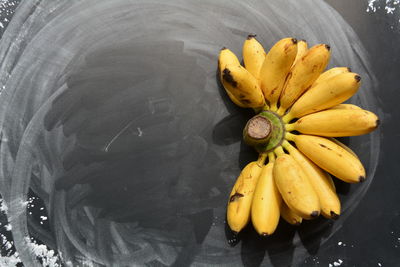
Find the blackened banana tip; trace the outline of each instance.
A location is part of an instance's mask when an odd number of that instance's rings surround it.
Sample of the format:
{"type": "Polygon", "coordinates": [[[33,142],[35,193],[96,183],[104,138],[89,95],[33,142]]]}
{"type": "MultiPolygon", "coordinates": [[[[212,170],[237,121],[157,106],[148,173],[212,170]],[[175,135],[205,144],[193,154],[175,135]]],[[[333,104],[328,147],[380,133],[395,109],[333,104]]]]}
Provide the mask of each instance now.
{"type": "Polygon", "coordinates": [[[297,44],[298,40],[296,38],[292,38],[291,40],[293,44],[297,44]]]}
{"type": "Polygon", "coordinates": [[[349,67],[347,67],[348,72],[352,72],[351,68],[349,67]]]}
{"type": "Polygon", "coordinates": [[[378,127],[380,124],[380,120],[378,118],[376,121],[376,126],[374,127],[378,127]]]}
{"type": "Polygon", "coordinates": [[[249,40],[256,37],[258,35],[254,34],[250,34],[247,36],[247,40],[249,40]]]}
{"type": "Polygon", "coordinates": [[[293,224],[296,226],[300,226],[301,224],[301,222],[299,221],[297,221],[293,224]]]}
{"type": "Polygon", "coordinates": [[[360,176],[359,178],[359,182],[364,182],[366,180],[365,176],[360,176]]]}
{"type": "Polygon", "coordinates": [[[330,212],[331,218],[331,219],[336,220],[339,218],[339,215],[332,211],[330,212]]]}
{"type": "Polygon", "coordinates": [[[314,211],[309,215],[313,218],[315,218],[319,216],[319,212],[318,211],[314,211]]]}
{"type": "Polygon", "coordinates": [[[299,40],[306,43],[308,42],[304,39],[299,40]]]}
{"type": "Polygon", "coordinates": [[[268,237],[269,235],[269,234],[264,232],[260,234],[262,235],[260,236],[264,237],[268,237]]]}
{"type": "Polygon", "coordinates": [[[331,48],[330,46],[331,45],[325,44],[325,47],[329,52],[331,48]]]}
{"type": "Polygon", "coordinates": [[[354,77],[357,82],[360,82],[361,81],[361,77],[359,75],[355,75],[354,77]]]}
{"type": "Polygon", "coordinates": [[[221,51],[224,50],[228,49],[224,46],[224,47],[221,48],[221,51]]]}

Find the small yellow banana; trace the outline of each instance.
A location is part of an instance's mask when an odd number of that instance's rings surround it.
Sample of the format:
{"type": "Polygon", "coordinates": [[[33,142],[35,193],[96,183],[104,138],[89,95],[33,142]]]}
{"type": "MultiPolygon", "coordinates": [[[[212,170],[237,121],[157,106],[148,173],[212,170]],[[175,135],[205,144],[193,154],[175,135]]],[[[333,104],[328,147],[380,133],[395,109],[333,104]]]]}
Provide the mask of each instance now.
{"type": "Polygon", "coordinates": [[[355,136],[359,135],[366,134],[376,129],[379,124],[379,119],[375,114],[369,111],[359,109],[330,109],[303,116],[294,123],[286,125],[286,131],[293,131],[295,130],[301,133],[320,136],[333,137],[355,136]]]}
{"type": "Polygon", "coordinates": [[[302,217],[301,217],[294,212],[283,202],[281,204],[280,214],[283,219],[287,222],[292,225],[300,225],[302,222],[302,217]]]}
{"type": "Polygon", "coordinates": [[[347,67],[334,67],[322,73],[313,84],[312,87],[316,86],[318,84],[326,81],[326,80],[335,76],[342,73],[346,73],[351,72],[351,69],[347,67]]]}
{"type": "Polygon", "coordinates": [[[287,141],[284,141],[283,146],[301,167],[307,176],[314,189],[317,194],[320,201],[321,209],[321,213],[324,217],[333,219],[337,219],[340,214],[341,204],[336,192],[334,184],[330,175],[322,170],[307,158],[287,141]]]}
{"type": "Polygon", "coordinates": [[[228,63],[222,71],[222,83],[226,91],[228,91],[234,96],[236,100],[244,105],[244,106],[254,108],[259,108],[265,106],[265,101],[264,96],[259,86],[258,80],[249,72],[243,67],[239,65],[229,65],[228,63]]]}
{"type": "Polygon", "coordinates": [[[280,106],[278,112],[279,115],[283,115],[287,109],[291,107],[294,102],[307,90],[308,90],[315,81],[320,75],[322,71],[326,68],[330,58],[330,47],[324,44],[321,44],[311,47],[307,52],[293,67],[289,73],[288,77],[280,98],[280,106]]]}
{"type": "Polygon", "coordinates": [[[351,154],[358,159],[359,159],[357,154],[351,149],[347,146],[335,138],[327,138],[331,141],[335,143],[340,146],[351,154]]]}
{"type": "Polygon", "coordinates": [[[283,117],[283,121],[287,122],[294,118],[299,118],[305,115],[316,112],[333,107],[345,101],[355,94],[360,86],[361,77],[354,73],[342,73],[330,78],[324,82],[317,85],[306,92],[298,99],[289,112],[283,117]]]}
{"type": "Polygon", "coordinates": [[[280,214],[281,197],[279,192],[276,186],[273,177],[274,155],[272,152],[269,156],[269,163],[263,167],[262,171],[258,180],[256,188],[254,193],[251,210],[251,217],[252,223],[254,227],[259,234],[263,236],[268,236],[272,234],[275,230],[279,222],[280,214]]]}
{"type": "Polygon", "coordinates": [[[341,109],[341,110],[345,109],[348,110],[346,109],[353,110],[362,110],[362,108],[356,105],[352,104],[343,104],[345,103],[341,104],[335,106],[329,109],[341,109]]]}
{"type": "Polygon", "coordinates": [[[307,135],[294,135],[287,132],[286,137],[289,140],[294,141],[298,149],[313,162],[321,168],[342,180],[349,183],[355,183],[364,181],[366,176],[364,167],[363,166],[359,159],[343,148],[339,145],[326,138],[322,137],[307,135]]]}
{"type": "Polygon", "coordinates": [[[248,35],[248,36],[243,45],[243,59],[245,67],[255,78],[259,79],[260,70],[265,58],[266,54],[263,47],[262,46],[256,39],[256,35],[248,35]]]}
{"type": "Polygon", "coordinates": [[[243,169],[235,183],[230,195],[227,207],[227,221],[229,226],[231,230],[238,233],[246,226],[249,221],[251,212],[251,206],[253,197],[257,182],[261,173],[262,169],[263,163],[266,157],[265,155],[261,155],[258,160],[250,163],[243,169]]]}
{"type": "MultiPolygon", "coordinates": [[[[218,70],[221,83],[223,83],[222,76],[222,71],[225,67],[227,65],[240,65],[240,61],[232,51],[226,48],[222,48],[219,55],[218,64],[218,70]]],[[[247,106],[243,103],[242,103],[231,93],[227,90],[225,89],[226,92],[229,97],[232,101],[233,102],[240,107],[245,108],[249,107],[247,106]]]]}
{"type": "Polygon", "coordinates": [[[261,68],[260,72],[260,76],[261,88],[263,92],[266,99],[270,102],[271,110],[276,111],[277,107],[277,103],[285,82],[287,76],[293,63],[297,53],[297,40],[292,38],[284,38],[276,43],[270,50],[267,54],[261,68]]]}
{"type": "Polygon", "coordinates": [[[273,170],[273,175],[278,189],[283,199],[290,209],[294,211],[298,215],[305,219],[311,219],[319,216],[320,212],[320,204],[318,196],[301,167],[293,158],[291,155],[285,154],[282,149],[282,152],[278,152],[278,156],[275,162],[273,170]]]}
{"type": "Polygon", "coordinates": [[[294,59],[293,65],[301,59],[306,53],[308,49],[308,45],[306,41],[307,40],[299,40],[297,44],[297,52],[295,60],[294,59]]]}

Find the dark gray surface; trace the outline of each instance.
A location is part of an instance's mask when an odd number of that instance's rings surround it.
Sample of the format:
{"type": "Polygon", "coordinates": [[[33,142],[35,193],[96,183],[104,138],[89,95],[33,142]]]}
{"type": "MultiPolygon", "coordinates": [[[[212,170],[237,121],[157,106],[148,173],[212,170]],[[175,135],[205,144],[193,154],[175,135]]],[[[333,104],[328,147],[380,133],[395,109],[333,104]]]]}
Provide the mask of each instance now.
{"type": "Polygon", "coordinates": [[[263,3],[255,1],[242,6],[237,3],[212,4],[207,2],[173,1],[166,5],[156,2],[145,5],[135,1],[118,1],[94,5],[89,2],[69,4],[64,1],[38,1],[26,4],[9,35],[19,34],[20,41],[3,39],[0,56],[7,55],[1,67],[11,73],[11,78],[3,74],[1,82],[7,86],[2,95],[3,110],[2,128],[7,138],[6,145],[2,144],[3,188],[10,186],[11,191],[1,190],[14,217],[13,228],[24,262],[30,262],[28,245],[24,242],[26,218],[18,201],[25,198],[29,186],[44,199],[49,213],[50,229],[47,233],[28,224],[30,233],[34,232],[52,248],[63,252],[63,258],[77,264],[89,261],[106,264],[145,263],[154,266],[174,264],[181,267],[193,263],[200,265],[235,265],[256,266],[262,263],[277,266],[320,265],[325,266],[341,258],[344,266],[394,266],[399,259],[397,246],[400,234],[396,192],[400,184],[395,179],[396,123],[397,80],[398,72],[395,67],[400,58],[396,49],[400,34],[390,27],[397,19],[379,11],[374,14],[366,14],[366,1],[329,1],[356,30],[360,42],[342,19],[325,4],[311,1],[300,4],[290,1],[263,3]],[[341,219],[334,223],[321,220],[306,223],[297,230],[282,223],[274,236],[267,240],[259,239],[250,227],[244,231],[239,244],[229,247],[230,236],[224,233],[224,217],[226,197],[241,167],[255,157],[254,152],[240,143],[240,129],[250,114],[233,106],[218,86],[215,76],[216,57],[221,46],[225,45],[239,53],[245,35],[255,31],[267,48],[279,38],[288,35],[307,39],[310,43],[329,42],[333,48],[332,65],[349,65],[363,76],[363,89],[353,101],[379,114],[383,120],[381,131],[371,136],[351,139],[350,146],[361,156],[369,172],[369,182],[350,187],[337,183],[345,211],[341,219]],[[20,30],[22,22],[29,29],[26,33],[20,30]],[[374,74],[379,80],[374,84],[374,74]]]}

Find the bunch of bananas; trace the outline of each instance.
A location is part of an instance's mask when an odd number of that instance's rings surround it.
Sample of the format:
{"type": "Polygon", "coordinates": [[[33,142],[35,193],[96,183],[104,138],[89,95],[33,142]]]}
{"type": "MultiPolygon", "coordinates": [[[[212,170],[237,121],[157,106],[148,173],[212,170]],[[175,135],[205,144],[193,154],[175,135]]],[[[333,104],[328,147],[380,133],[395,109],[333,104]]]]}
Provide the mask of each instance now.
{"type": "Polygon", "coordinates": [[[250,220],[258,234],[265,236],[271,235],[275,230],[281,217],[290,224],[299,225],[303,219],[313,219],[321,214],[328,219],[337,219],[341,211],[341,205],[331,175],[348,183],[362,182],[366,176],[364,167],[355,153],[333,137],[354,136],[369,133],[378,127],[379,120],[376,115],[355,105],[343,103],[356,93],[360,86],[361,77],[346,67],[337,67],[324,71],[330,59],[330,45],[318,44],[310,48],[304,40],[298,41],[293,38],[285,38],[277,42],[267,53],[253,35],[249,35],[243,46],[243,67],[234,53],[226,48],[221,49],[218,63],[220,79],[230,99],[238,106],[244,108],[253,108],[258,114],[249,120],[243,132],[245,142],[255,148],[259,154],[258,160],[250,163],[242,170],[230,194],[227,207],[227,222],[233,232],[240,232],[250,220]]]}

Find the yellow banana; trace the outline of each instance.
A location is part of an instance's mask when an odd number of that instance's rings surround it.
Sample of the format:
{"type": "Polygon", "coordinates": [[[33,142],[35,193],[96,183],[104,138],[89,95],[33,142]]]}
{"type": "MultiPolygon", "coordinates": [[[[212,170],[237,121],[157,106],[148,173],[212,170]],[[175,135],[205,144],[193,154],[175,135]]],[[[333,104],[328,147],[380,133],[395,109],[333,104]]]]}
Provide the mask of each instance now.
{"type": "Polygon", "coordinates": [[[288,142],[284,140],[283,146],[301,167],[307,176],[314,189],[317,194],[320,201],[321,209],[321,213],[324,217],[333,219],[337,219],[340,214],[341,204],[336,192],[334,184],[330,175],[322,170],[307,158],[293,146],[288,142]]]}
{"type": "Polygon", "coordinates": [[[281,152],[275,161],[273,171],[273,175],[278,189],[283,199],[290,209],[294,211],[298,215],[305,219],[311,219],[319,216],[320,212],[320,203],[317,194],[313,188],[306,175],[298,163],[294,160],[292,156],[281,152]]]}
{"type": "Polygon", "coordinates": [[[329,109],[341,109],[341,110],[345,109],[348,110],[346,109],[353,110],[362,110],[362,108],[356,105],[352,104],[341,104],[337,105],[329,109]]]}
{"type": "Polygon", "coordinates": [[[327,138],[330,140],[340,146],[351,154],[355,157],[358,158],[358,156],[354,151],[344,144],[335,138],[327,138]]]}
{"type": "Polygon", "coordinates": [[[261,88],[263,92],[266,99],[270,102],[271,110],[276,111],[277,107],[277,103],[285,82],[287,76],[293,63],[297,53],[297,40],[292,38],[284,38],[276,43],[269,51],[266,56],[263,64],[260,71],[260,76],[261,88]]]}
{"type": "Polygon", "coordinates": [[[262,46],[256,39],[256,35],[248,35],[248,36],[243,45],[243,59],[245,67],[255,78],[259,79],[260,70],[265,58],[266,54],[263,47],[262,46]]]}
{"type": "Polygon", "coordinates": [[[265,160],[265,156],[261,155],[258,160],[250,163],[243,169],[238,178],[231,192],[228,203],[227,208],[227,221],[229,226],[231,230],[238,233],[246,226],[249,221],[251,212],[251,206],[253,197],[257,182],[261,173],[264,160],[265,160]]]}
{"type": "Polygon", "coordinates": [[[361,77],[354,73],[342,73],[330,78],[323,83],[321,83],[304,93],[296,102],[292,107],[288,114],[283,117],[283,121],[287,122],[294,118],[299,118],[305,115],[316,112],[333,107],[345,101],[355,94],[360,86],[361,77]]]}
{"type": "Polygon", "coordinates": [[[335,76],[342,73],[346,73],[351,72],[351,69],[347,67],[334,67],[322,73],[313,84],[312,87],[316,86],[318,84],[326,81],[326,80],[335,76]]]}
{"type": "Polygon", "coordinates": [[[262,92],[259,86],[258,80],[249,72],[243,67],[239,65],[229,65],[228,63],[222,71],[222,83],[226,91],[228,91],[236,98],[238,102],[242,103],[245,107],[258,108],[263,107],[266,103],[262,92]]]}
{"type": "Polygon", "coordinates": [[[326,138],[322,137],[307,135],[294,135],[287,132],[286,137],[289,140],[294,141],[298,149],[306,156],[321,168],[342,180],[349,183],[355,183],[364,181],[366,176],[364,167],[358,158],[353,156],[352,154],[337,144],[326,138]]]}
{"type": "Polygon", "coordinates": [[[369,111],[358,109],[331,109],[310,114],[300,118],[294,123],[286,125],[286,131],[293,131],[295,130],[301,133],[315,135],[330,137],[335,137],[354,136],[366,134],[376,129],[379,124],[379,119],[375,114],[369,111]]]}
{"type": "Polygon", "coordinates": [[[297,44],[297,52],[295,60],[294,59],[293,65],[301,59],[306,53],[308,49],[308,45],[306,41],[307,40],[299,40],[297,44]]]}
{"type": "Polygon", "coordinates": [[[293,67],[289,73],[287,79],[286,83],[280,97],[280,106],[278,112],[279,115],[283,115],[288,108],[307,90],[308,90],[315,81],[326,67],[329,61],[330,55],[330,47],[324,44],[321,44],[311,47],[307,52],[293,67]]]}
{"type": "Polygon", "coordinates": [[[280,214],[283,219],[287,222],[292,225],[300,225],[302,221],[302,217],[301,217],[294,212],[283,202],[281,204],[280,214]]]}
{"type": "Polygon", "coordinates": [[[279,192],[275,184],[272,173],[274,164],[274,157],[272,152],[269,158],[269,163],[263,167],[262,171],[258,180],[256,188],[254,193],[251,210],[251,217],[252,223],[254,227],[259,234],[263,236],[268,236],[272,234],[275,230],[279,222],[280,214],[281,197],[279,192]]]}
{"type": "MultiPolygon", "coordinates": [[[[218,69],[221,82],[222,83],[223,82],[222,77],[222,71],[225,67],[227,65],[240,65],[240,61],[232,51],[226,48],[222,48],[219,55],[218,64],[218,69]]],[[[249,107],[239,101],[234,95],[227,90],[225,90],[231,100],[237,105],[243,108],[249,107]]]]}

